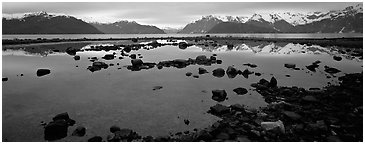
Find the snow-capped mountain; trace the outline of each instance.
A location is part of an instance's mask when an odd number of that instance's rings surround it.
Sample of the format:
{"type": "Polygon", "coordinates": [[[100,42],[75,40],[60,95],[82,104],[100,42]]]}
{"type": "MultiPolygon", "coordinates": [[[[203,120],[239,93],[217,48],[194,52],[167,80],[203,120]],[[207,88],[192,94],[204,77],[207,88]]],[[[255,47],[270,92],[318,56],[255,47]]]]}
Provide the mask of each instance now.
{"type": "MultiPolygon", "coordinates": [[[[273,29],[277,32],[312,32],[316,33],[327,32],[333,33],[348,32],[362,32],[362,23],[363,7],[361,3],[355,6],[351,6],[347,7],[342,10],[336,10],[325,12],[294,13],[293,12],[277,13],[254,13],[251,17],[229,16],[215,16],[211,15],[202,17],[203,18],[187,25],[180,33],[204,33],[208,32],[221,33],[230,32],[233,30],[228,30],[231,25],[227,23],[236,23],[233,25],[240,25],[235,27],[239,27],[243,30],[242,26],[243,27],[261,27],[266,28],[270,33],[273,29]]],[[[248,32],[246,31],[236,30],[237,33],[244,32],[248,32]]]]}
{"type": "Polygon", "coordinates": [[[21,16],[19,15],[14,15],[8,16],[3,17],[2,21],[3,27],[3,34],[98,34],[102,33],[94,27],[87,23],[81,20],[71,16],[61,15],[57,15],[49,14],[45,12],[39,12],[35,13],[28,13],[21,16]]]}

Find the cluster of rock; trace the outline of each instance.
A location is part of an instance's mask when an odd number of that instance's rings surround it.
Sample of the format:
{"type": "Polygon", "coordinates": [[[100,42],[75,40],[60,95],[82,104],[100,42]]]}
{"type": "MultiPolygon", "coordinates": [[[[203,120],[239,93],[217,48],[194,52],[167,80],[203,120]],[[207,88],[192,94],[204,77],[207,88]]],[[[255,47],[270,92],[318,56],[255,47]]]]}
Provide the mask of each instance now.
{"type": "MultiPolygon", "coordinates": [[[[61,139],[67,136],[69,126],[73,126],[76,122],[75,120],[70,119],[70,118],[67,112],[56,115],[52,120],[54,121],[52,121],[47,124],[42,124],[45,125],[44,130],[44,139],[48,141],[52,141],[56,140],[61,139]]],[[[82,137],[85,133],[85,129],[77,130],[80,132],[74,132],[75,134],[73,135],[82,135],[82,137]],[[82,133],[84,134],[79,134],[82,133]]]]}

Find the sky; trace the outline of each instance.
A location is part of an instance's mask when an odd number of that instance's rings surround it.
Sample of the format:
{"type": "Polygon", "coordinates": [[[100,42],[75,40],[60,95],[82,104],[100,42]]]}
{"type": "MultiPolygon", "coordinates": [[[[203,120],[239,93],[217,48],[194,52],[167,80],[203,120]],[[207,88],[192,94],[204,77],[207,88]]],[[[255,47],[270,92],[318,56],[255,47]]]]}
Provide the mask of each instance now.
{"type": "Polygon", "coordinates": [[[303,13],[319,11],[326,12],[332,10],[341,10],[348,6],[359,4],[359,2],[150,2],[152,3],[144,2],[62,2],[2,2],[2,14],[16,14],[34,12],[44,11],[48,13],[58,13],[70,15],[80,18],[86,21],[95,21],[104,23],[124,20],[135,21],[141,24],[154,25],[161,28],[168,27],[178,28],[179,27],[183,27],[187,24],[199,19],[203,16],[210,15],[217,15],[224,16],[228,15],[233,16],[251,16],[255,13],[288,12],[298,12],[303,13]]]}

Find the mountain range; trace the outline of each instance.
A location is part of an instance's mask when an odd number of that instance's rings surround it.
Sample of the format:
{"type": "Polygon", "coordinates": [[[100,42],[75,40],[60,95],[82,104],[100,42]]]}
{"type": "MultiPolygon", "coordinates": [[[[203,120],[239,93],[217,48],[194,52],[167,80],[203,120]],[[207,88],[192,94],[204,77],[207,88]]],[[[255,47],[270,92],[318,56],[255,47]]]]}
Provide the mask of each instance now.
{"type": "Polygon", "coordinates": [[[216,16],[212,15],[204,16],[200,19],[188,24],[183,29],[167,28],[169,27],[161,29],[155,26],[147,25],[141,25],[134,21],[127,21],[123,20],[112,23],[104,23],[90,22],[88,23],[72,16],[65,15],[49,14],[45,12],[29,13],[19,17],[13,17],[10,15],[3,14],[3,34],[98,34],[102,33],[109,34],[153,34],[176,33],[256,33],[362,33],[363,29],[363,12],[362,5],[359,4],[355,6],[350,6],[343,9],[325,12],[295,13],[288,12],[282,13],[256,13],[251,16],[216,16]]]}

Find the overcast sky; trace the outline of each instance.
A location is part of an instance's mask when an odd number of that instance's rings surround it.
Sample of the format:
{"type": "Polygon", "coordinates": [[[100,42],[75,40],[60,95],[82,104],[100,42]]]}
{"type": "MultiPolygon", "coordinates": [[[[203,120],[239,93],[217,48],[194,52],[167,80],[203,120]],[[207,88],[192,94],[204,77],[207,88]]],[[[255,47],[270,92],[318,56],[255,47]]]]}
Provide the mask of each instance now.
{"type": "Polygon", "coordinates": [[[112,22],[120,20],[132,20],[142,24],[154,25],[160,27],[182,27],[189,23],[198,19],[203,16],[212,14],[217,15],[246,16],[250,16],[255,13],[286,12],[309,12],[320,11],[339,10],[351,5],[355,5],[360,3],[330,2],[323,2],[319,3],[309,2],[274,2],[260,2],[256,3],[250,2],[198,2],[200,3],[176,2],[172,3],[160,2],[149,3],[145,2],[139,2],[135,3],[127,2],[114,3],[110,2],[94,2],[90,3],[84,2],[14,2],[3,2],[2,5],[3,14],[9,14],[45,11],[49,13],[61,13],[75,16],[81,18],[86,18],[96,20],[102,22],[112,22]]]}

